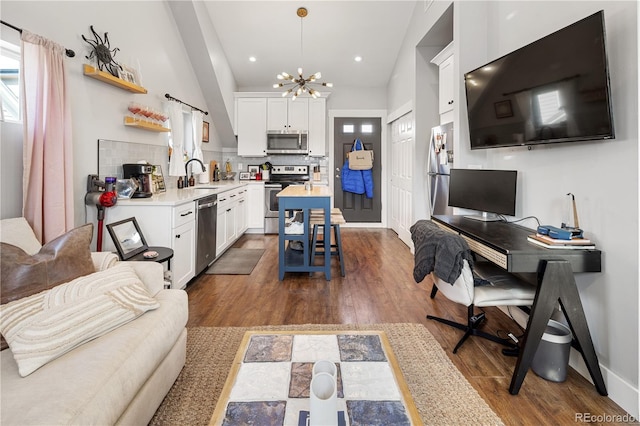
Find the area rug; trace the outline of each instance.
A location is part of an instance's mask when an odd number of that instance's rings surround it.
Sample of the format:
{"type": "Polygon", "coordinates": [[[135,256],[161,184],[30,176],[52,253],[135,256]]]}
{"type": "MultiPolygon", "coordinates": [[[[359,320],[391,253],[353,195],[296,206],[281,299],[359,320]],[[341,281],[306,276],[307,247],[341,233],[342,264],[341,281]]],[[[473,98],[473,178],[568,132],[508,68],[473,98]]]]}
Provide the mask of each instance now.
{"type": "Polygon", "coordinates": [[[224,253],[222,257],[215,262],[207,271],[206,274],[223,275],[250,275],[262,256],[265,250],[261,249],[231,248],[224,253]]]}
{"type": "Polygon", "coordinates": [[[305,325],[250,327],[224,327],[220,328],[198,327],[188,329],[186,365],[151,421],[149,425],[208,425],[218,398],[223,388],[234,358],[245,332],[251,330],[261,331],[280,330],[381,330],[386,333],[423,422],[428,425],[502,425],[501,421],[449,359],[443,349],[427,329],[422,324],[328,325],[309,324],[305,325]]]}

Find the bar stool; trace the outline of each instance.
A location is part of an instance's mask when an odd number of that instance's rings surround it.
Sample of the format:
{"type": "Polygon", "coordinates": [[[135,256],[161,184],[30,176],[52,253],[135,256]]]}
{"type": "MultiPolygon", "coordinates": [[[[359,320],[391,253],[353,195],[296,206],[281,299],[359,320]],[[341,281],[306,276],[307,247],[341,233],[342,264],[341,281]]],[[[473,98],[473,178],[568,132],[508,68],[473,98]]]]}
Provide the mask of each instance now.
{"type": "MultiPolygon", "coordinates": [[[[312,209],[310,212],[309,224],[313,226],[311,249],[311,263],[316,256],[324,255],[324,237],[332,238],[330,233],[325,232],[324,227],[325,222],[324,217],[324,211],[321,209],[312,209]],[[323,239],[318,241],[318,231],[321,227],[323,231],[323,239]],[[315,250],[318,248],[323,249],[319,251],[315,250]]],[[[330,244],[330,256],[337,256],[341,269],[341,276],[345,276],[344,260],[341,241],[340,230],[340,225],[346,222],[339,208],[332,208],[331,213],[330,226],[334,231],[335,244],[330,244]]]]}

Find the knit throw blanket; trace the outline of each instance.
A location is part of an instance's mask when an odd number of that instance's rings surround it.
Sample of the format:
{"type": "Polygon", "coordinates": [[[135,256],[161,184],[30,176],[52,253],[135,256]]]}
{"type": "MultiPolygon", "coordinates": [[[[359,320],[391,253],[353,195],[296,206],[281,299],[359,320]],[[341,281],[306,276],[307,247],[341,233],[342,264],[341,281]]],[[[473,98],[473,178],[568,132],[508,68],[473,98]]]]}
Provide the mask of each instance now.
{"type": "Polygon", "coordinates": [[[466,241],[458,235],[443,230],[429,220],[419,220],[410,229],[415,250],[413,275],[416,282],[420,283],[429,273],[434,272],[436,276],[452,285],[460,275],[463,267],[463,260],[467,260],[471,268],[473,264],[472,254],[466,241]]]}

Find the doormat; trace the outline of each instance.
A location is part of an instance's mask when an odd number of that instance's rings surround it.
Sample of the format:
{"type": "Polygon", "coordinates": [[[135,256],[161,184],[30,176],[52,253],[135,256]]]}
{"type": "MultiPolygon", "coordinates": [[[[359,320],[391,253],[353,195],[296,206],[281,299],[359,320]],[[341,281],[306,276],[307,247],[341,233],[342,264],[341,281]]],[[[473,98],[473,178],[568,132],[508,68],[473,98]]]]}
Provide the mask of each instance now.
{"type": "Polygon", "coordinates": [[[265,250],[263,249],[229,248],[206,272],[206,274],[223,275],[249,275],[258,263],[265,250]]]}

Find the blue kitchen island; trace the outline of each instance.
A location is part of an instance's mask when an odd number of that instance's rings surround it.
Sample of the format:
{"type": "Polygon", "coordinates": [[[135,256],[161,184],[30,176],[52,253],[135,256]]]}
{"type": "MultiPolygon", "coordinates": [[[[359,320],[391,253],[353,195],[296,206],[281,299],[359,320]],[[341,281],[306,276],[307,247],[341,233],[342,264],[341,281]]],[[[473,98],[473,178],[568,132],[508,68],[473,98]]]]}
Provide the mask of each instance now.
{"type": "Polygon", "coordinates": [[[331,214],[331,190],[326,186],[316,186],[306,191],[304,185],[290,185],[277,194],[279,209],[279,241],[278,245],[279,255],[279,280],[283,280],[286,272],[309,272],[324,271],[327,282],[331,279],[331,254],[329,233],[325,232],[324,241],[324,264],[314,266],[310,254],[309,218],[311,209],[324,209],[325,230],[330,229],[331,214]],[[298,210],[303,212],[304,223],[300,233],[286,233],[285,219],[287,210],[298,210]],[[291,241],[301,241],[303,250],[294,250],[291,246],[291,241]]]}

